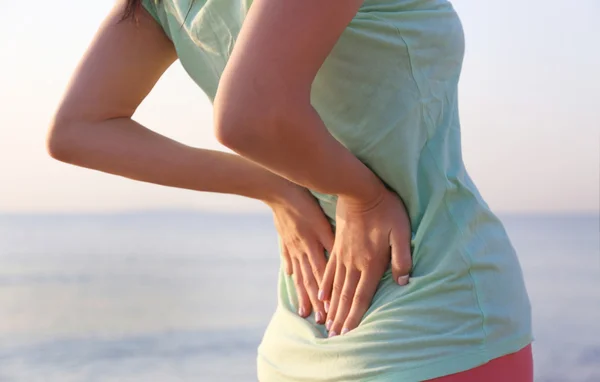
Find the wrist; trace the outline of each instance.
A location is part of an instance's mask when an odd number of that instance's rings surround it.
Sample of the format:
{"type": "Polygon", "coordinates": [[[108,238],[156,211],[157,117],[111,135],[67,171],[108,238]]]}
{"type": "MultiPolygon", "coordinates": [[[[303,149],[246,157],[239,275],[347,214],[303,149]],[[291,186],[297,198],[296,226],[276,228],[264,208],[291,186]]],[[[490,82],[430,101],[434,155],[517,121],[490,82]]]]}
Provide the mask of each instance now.
{"type": "Polygon", "coordinates": [[[344,203],[348,207],[361,211],[366,211],[371,209],[380,204],[385,197],[387,189],[383,182],[376,176],[372,174],[373,175],[369,182],[362,182],[362,187],[351,192],[338,194],[338,202],[344,203]]]}
{"type": "Polygon", "coordinates": [[[284,178],[278,177],[279,179],[271,185],[260,200],[272,208],[283,205],[287,205],[295,198],[299,191],[304,192],[305,190],[300,186],[284,178]]]}

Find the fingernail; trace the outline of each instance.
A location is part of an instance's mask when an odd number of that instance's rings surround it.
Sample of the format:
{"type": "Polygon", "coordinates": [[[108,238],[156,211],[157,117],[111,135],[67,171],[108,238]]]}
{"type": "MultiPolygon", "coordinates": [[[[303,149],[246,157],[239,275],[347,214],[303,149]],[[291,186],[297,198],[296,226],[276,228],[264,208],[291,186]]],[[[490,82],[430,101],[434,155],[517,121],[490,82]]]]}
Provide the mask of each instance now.
{"type": "Polygon", "coordinates": [[[404,285],[408,284],[409,279],[409,275],[403,275],[405,276],[400,276],[397,281],[400,286],[404,286],[404,285]]]}
{"type": "Polygon", "coordinates": [[[323,318],[321,312],[317,312],[316,315],[316,322],[321,322],[322,318],[323,318]]]}
{"type": "Polygon", "coordinates": [[[329,334],[329,337],[333,337],[338,335],[337,334],[335,331],[331,331],[329,334]]]}
{"type": "Polygon", "coordinates": [[[329,302],[325,302],[324,305],[325,314],[326,313],[330,312],[329,311],[329,302]]]}
{"type": "Polygon", "coordinates": [[[329,330],[330,330],[331,326],[332,326],[333,322],[332,320],[328,320],[326,323],[326,329],[329,330]]]}
{"type": "Polygon", "coordinates": [[[300,307],[298,314],[303,317],[305,316],[305,311],[304,307],[300,307]]]}
{"type": "Polygon", "coordinates": [[[347,328],[343,328],[341,332],[341,335],[343,335],[349,332],[349,329],[347,328]]]}
{"type": "Polygon", "coordinates": [[[323,290],[319,290],[318,293],[318,300],[323,301],[324,297],[324,293],[323,290]]]}

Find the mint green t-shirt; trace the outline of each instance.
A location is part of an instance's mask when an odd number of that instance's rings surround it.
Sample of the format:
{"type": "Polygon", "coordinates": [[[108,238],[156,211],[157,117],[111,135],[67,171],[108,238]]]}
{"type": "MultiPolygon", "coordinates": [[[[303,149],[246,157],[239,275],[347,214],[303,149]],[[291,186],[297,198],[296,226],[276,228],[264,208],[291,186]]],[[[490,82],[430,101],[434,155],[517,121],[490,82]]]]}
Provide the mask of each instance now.
{"type": "MultiPolygon", "coordinates": [[[[463,27],[451,4],[444,0],[366,0],[325,61],[313,83],[310,101],[331,133],[404,199],[411,219],[413,234],[413,272],[409,285],[402,287],[395,285],[389,270],[383,277],[369,309],[358,328],[343,336],[327,338],[324,327],[297,315],[297,299],[292,279],[280,271],[277,308],[258,348],[258,379],[263,382],[307,381],[311,382],[418,381],[455,373],[475,367],[500,356],[520,350],[532,341],[530,306],[518,260],[501,222],[489,209],[465,169],[461,154],[457,88],[464,51],[463,27]]],[[[144,6],[156,19],[173,42],[183,67],[213,101],[222,74],[252,0],[164,0],[159,3],[145,0],[144,6]]],[[[335,225],[336,196],[314,192],[326,214],[335,225]]]]}

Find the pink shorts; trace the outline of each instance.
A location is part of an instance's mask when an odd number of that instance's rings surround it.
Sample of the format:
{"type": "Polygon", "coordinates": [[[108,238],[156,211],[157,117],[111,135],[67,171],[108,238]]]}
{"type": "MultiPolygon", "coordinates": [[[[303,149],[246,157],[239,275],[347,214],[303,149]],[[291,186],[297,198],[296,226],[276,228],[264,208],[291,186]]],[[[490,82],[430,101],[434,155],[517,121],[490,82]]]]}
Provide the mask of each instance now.
{"type": "Polygon", "coordinates": [[[428,382],[529,382],[533,382],[533,362],[531,345],[529,345],[517,352],[494,359],[487,363],[478,367],[462,372],[434,379],[428,380],[428,382]]]}

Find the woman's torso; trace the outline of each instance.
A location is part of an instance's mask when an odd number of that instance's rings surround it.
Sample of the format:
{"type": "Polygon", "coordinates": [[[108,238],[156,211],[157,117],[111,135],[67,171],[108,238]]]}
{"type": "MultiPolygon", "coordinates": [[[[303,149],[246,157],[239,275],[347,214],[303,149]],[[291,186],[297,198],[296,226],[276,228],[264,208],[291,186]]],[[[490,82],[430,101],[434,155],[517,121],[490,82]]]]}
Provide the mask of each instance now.
{"type": "MultiPolygon", "coordinates": [[[[450,3],[444,0],[366,0],[324,63],[313,83],[311,101],[330,132],[404,199],[410,216],[413,232],[413,272],[409,286],[397,287],[389,271],[384,275],[372,304],[359,327],[349,334],[328,339],[322,326],[298,317],[294,285],[290,278],[280,271],[278,306],[259,348],[258,371],[260,381],[355,381],[420,380],[437,377],[474,367],[491,359],[518,350],[531,342],[530,307],[517,258],[501,223],[489,209],[465,170],[461,155],[457,89],[464,49],[462,26],[450,3]]],[[[165,0],[158,6],[148,0],[145,6],[158,20],[174,43],[183,66],[211,100],[215,97],[218,82],[250,5],[251,0],[165,0]]],[[[325,212],[335,225],[335,197],[314,192],[325,212]]]]}

